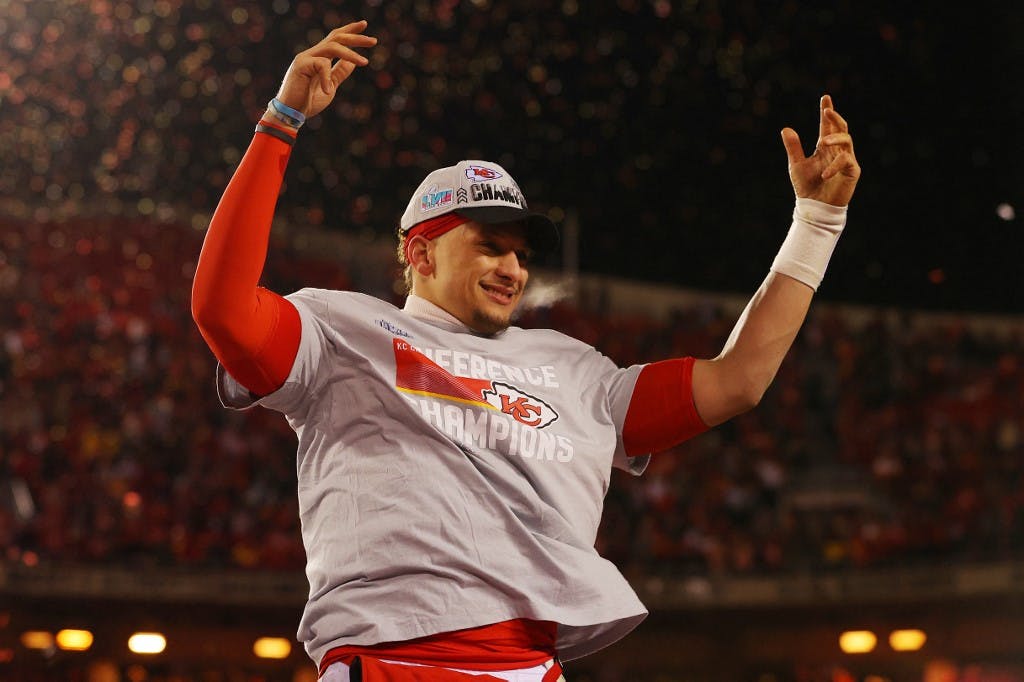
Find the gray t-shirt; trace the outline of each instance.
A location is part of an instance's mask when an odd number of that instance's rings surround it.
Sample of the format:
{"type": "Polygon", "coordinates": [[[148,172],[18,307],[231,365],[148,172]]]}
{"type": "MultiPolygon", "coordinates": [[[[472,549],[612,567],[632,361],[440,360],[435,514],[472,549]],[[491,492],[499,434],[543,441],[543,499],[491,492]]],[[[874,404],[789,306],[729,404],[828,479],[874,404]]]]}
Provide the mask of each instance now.
{"type": "Polygon", "coordinates": [[[242,409],[257,404],[282,412],[298,436],[298,497],[310,592],[297,635],[317,664],[332,647],[400,641],[517,618],[558,622],[557,649],[563,661],[585,656],[621,638],[645,618],[647,611],[615,566],[597,554],[594,544],[613,465],[640,474],[648,457],[627,458],[622,447],[621,430],[640,366],[621,369],[593,348],[559,332],[512,327],[492,337],[476,335],[450,315],[422,299],[411,296],[404,311],[373,297],[350,292],[304,289],[289,296],[301,317],[301,340],[295,362],[283,387],[257,401],[219,367],[218,390],[224,406],[242,409]]]}

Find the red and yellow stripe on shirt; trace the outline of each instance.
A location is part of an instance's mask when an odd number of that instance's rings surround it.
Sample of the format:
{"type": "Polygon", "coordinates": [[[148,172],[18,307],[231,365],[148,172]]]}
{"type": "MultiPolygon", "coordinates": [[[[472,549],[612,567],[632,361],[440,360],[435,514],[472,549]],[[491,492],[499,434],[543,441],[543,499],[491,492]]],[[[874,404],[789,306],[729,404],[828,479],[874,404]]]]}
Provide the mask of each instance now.
{"type": "Polygon", "coordinates": [[[396,388],[402,392],[439,398],[494,410],[498,409],[487,402],[483,394],[484,390],[492,390],[491,380],[456,376],[446,370],[422,353],[414,349],[406,342],[399,339],[394,339],[394,350],[396,362],[396,388]]]}

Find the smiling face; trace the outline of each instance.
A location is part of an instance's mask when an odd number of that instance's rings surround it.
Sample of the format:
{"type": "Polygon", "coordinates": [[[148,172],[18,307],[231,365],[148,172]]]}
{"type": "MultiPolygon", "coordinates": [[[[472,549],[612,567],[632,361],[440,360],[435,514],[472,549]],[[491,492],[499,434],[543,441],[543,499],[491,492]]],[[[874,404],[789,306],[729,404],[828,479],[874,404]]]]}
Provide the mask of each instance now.
{"type": "Polygon", "coordinates": [[[434,303],[454,316],[476,332],[494,334],[507,328],[527,282],[528,276],[527,266],[530,253],[524,227],[517,224],[485,225],[470,221],[433,240],[425,241],[414,261],[413,293],[434,303]]]}

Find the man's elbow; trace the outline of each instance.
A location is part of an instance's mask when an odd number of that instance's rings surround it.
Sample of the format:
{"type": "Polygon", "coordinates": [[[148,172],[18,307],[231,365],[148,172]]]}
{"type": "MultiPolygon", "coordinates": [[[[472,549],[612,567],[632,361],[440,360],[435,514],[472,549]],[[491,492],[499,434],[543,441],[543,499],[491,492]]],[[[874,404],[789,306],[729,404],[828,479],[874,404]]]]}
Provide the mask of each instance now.
{"type": "Polygon", "coordinates": [[[730,395],[727,408],[724,415],[727,420],[748,412],[758,406],[763,395],[764,391],[759,391],[754,388],[744,386],[730,395]]]}
{"type": "Polygon", "coordinates": [[[199,328],[203,329],[212,319],[211,307],[208,298],[204,296],[193,288],[191,299],[191,314],[194,321],[199,328]]]}
{"type": "Polygon", "coordinates": [[[203,334],[215,333],[219,330],[223,330],[227,323],[225,312],[212,298],[194,287],[191,298],[191,313],[193,320],[203,334]]]}
{"type": "Polygon", "coordinates": [[[742,410],[744,412],[749,411],[757,407],[760,403],[768,387],[768,383],[752,383],[744,392],[741,400],[742,410]]]}
{"type": "Polygon", "coordinates": [[[766,377],[754,375],[744,377],[743,381],[737,383],[736,389],[733,393],[731,402],[734,417],[754,409],[760,404],[770,384],[773,377],[766,377]]]}

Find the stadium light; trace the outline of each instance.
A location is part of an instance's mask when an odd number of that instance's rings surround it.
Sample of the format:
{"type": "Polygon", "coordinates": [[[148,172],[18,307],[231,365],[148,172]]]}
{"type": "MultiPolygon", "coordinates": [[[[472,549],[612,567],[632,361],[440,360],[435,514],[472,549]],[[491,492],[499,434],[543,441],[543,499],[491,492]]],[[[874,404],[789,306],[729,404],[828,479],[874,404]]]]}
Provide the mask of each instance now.
{"type": "Polygon", "coordinates": [[[261,637],[254,642],[253,646],[253,650],[256,656],[260,658],[271,659],[283,659],[288,657],[291,652],[291,644],[287,639],[274,637],[261,637]]]}
{"type": "Polygon", "coordinates": [[[844,653],[851,654],[859,654],[871,652],[874,649],[877,642],[877,637],[871,631],[861,630],[855,631],[847,631],[842,633],[839,638],[840,647],[844,653]]]}
{"type": "Polygon", "coordinates": [[[927,639],[926,633],[917,629],[905,629],[903,630],[896,630],[889,634],[889,641],[891,648],[895,651],[916,651],[922,648],[927,639]]]}
{"type": "Polygon", "coordinates": [[[89,630],[69,629],[63,629],[58,632],[56,636],[56,642],[58,647],[63,650],[74,651],[86,651],[92,646],[93,640],[93,635],[89,630]]]}
{"type": "Polygon", "coordinates": [[[128,647],[131,652],[138,654],[152,655],[162,653],[166,647],[166,639],[161,633],[147,632],[136,632],[128,639],[128,647]]]}
{"type": "Polygon", "coordinates": [[[21,645],[28,649],[43,650],[52,648],[54,643],[54,638],[51,632],[45,631],[24,631],[20,637],[21,645]]]}

